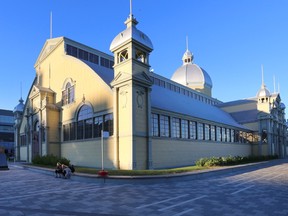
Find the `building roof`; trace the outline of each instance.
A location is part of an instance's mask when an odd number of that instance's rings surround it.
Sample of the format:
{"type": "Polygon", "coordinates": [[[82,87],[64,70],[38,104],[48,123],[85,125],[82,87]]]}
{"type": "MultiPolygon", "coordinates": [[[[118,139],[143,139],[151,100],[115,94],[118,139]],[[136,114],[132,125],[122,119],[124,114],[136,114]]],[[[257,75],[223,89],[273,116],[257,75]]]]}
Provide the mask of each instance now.
{"type": "Polygon", "coordinates": [[[242,124],[254,122],[258,121],[257,118],[257,116],[259,112],[257,109],[253,109],[253,110],[240,111],[238,112],[230,113],[233,118],[238,122],[242,124]]]}
{"type": "Polygon", "coordinates": [[[222,124],[228,125],[234,127],[241,128],[245,130],[249,130],[248,128],[240,124],[232,118],[230,114],[217,107],[194,99],[162,87],[153,84],[151,94],[151,102],[152,108],[156,108],[182,114],[217,123],[222,124]]]}
{"type": "Polygon", "coordinates": [[[13,113],[13,111],[12,110],[8,110],[0,109],[0,115],[5,116],[14,116],[13,113]]]}
{"type": "Polygon", "coordinates": [[[80,61],[82,61],[86,64],[99,75],[106,84],[111,87],[110,83],[111,83],[114,77],[114,70],[106,67],[100,66],[102,65],[95,64],[91,62],[83,60],[80,61]]]}
{"type": "Polygon", "coordinates": [[[233,106],[245,104],[252,103],[257,103],[257,98],[249,98],[247,99],[242,99],[233,101],[225,102],[218,104],[217,103],[217,107],[222,107],[233,106]]]}

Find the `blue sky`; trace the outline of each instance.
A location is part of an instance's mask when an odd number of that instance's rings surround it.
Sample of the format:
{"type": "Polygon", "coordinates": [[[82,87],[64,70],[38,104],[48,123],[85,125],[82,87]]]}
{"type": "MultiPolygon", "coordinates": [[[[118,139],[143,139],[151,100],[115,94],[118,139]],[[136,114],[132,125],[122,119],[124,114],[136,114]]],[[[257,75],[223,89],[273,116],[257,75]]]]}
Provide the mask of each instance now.
{"type": "MultiPolygon", "coordinates": [[[[256,95],[261,85],[261,64],[264,69],[264,81],[270,92],[279,91],[283,102],[288,105],[288,89],[287,85],[288,77],[288,1],[283,0],[161,0],[133,0],[133,14],[139,23],[137,27],[151,38],[154,48],[150,56],[150,64],[155,72],[170,79],[176,69],[182,65],[182,56],[186,49],[186,35],[189,39],[189,49],[194,55],[194,62],[207,71],[211,77],[213,83],[212,96],[224,102],[252,97],[256,95]]],[[[119,32],[125,29],[124,22],[129,14],[129,0],[31,0],[27,1],[19,0],[0,0],[0,41],[1,45],[0,60],[1,81],[0,90],[0,109],[14,109],[21,95],[25,101],[35,75],[34,64],[45,42],[50,36],[50,11],[53,15],[53,37],[64,36],[107,53],[111,54],[109,47],[112,40],[119,32]]]]}

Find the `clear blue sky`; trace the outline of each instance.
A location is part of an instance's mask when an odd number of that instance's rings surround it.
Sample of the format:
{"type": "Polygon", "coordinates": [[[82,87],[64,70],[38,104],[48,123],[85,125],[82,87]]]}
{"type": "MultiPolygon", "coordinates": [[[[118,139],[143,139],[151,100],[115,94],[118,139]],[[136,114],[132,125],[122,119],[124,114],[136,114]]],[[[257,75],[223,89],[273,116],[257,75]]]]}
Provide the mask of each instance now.
{"type": "MultiPolygon", "coordinates": [[[[283,0],[173,0],[133,0],[133,15],[139,21],[138,28],[149,36],[154,46],[154,50],[150,57],[150,63],[155,72],[170,79],[175,70],[182,65],[182,56],[186,49],[186,36],[189,36],[189,49],[194,55],[194,62],[206,70],[212,78],[213,86],[212,93],[213,97],[226,102],[255,96],[261,85],[261,64],[264,68],[264,81],[270,92],[274,92],[274,82],[276,86],[276,91],[280,90],[282,101],[287,107],[288,87],[288,1],[283,0]]],[[[107,53],[111,54],[109,50],[110,43],[119,32],[125,29],[124,22],[129,14],[129,0],[26,0],[0,0],[0,40],[1,44],[0,61],[1,80],[0,89],[0,109],[14,109],[21,95],[25,101],[35,75],[34,64],[46,40],[50,35],[50,12],[53,12],[53,37],[64,36],[107,53]]]]}

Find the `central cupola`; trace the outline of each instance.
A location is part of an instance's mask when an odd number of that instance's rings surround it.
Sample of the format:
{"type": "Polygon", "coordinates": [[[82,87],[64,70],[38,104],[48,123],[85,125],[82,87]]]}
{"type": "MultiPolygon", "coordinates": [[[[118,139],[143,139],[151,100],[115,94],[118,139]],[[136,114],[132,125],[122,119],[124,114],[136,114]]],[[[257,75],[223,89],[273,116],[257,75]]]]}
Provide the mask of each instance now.
{"type": "Polygon", "coordinates": [[[212,97],[212,82],[211,78],[207,72],[196,64],[192,62],[194,57],[193,55],[188,49],[188,45],[187,48],[182,58],[183,63],[182,64],[174,73],[171,79],[176,82],[207,95],[212,97]]]}

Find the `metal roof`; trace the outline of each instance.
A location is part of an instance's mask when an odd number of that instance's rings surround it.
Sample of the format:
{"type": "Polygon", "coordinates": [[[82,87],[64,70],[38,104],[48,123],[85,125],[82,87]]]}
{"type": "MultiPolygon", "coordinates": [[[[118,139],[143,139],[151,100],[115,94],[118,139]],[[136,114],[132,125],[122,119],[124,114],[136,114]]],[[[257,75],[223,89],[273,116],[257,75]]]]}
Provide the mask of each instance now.
{"type": "Polygon", "coordinates": [[[240,128],[245,130],[249,130],[248,128],[240,124],[228,113],[217,107],[197,100],[178,93],[153,84],[151,94],[151,102],[152,108],[156,108],[189,116],[217,123],[228,125],[228,126],[240,128]]]}

